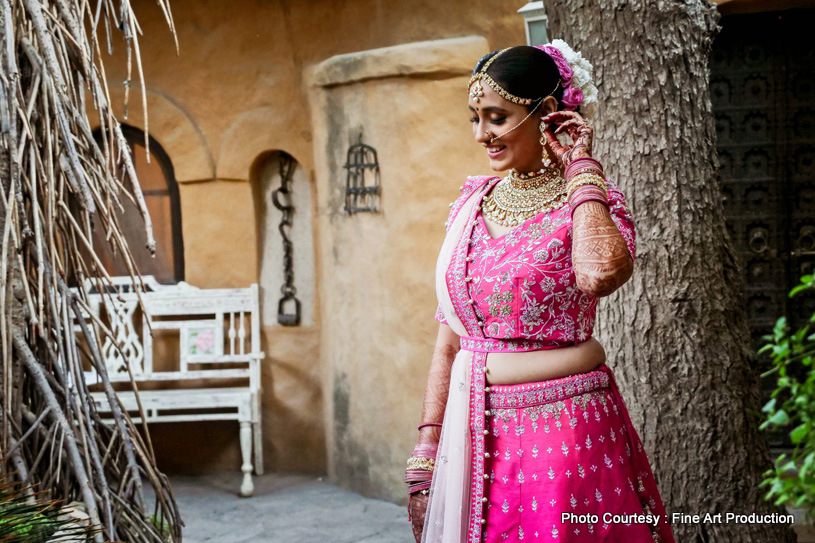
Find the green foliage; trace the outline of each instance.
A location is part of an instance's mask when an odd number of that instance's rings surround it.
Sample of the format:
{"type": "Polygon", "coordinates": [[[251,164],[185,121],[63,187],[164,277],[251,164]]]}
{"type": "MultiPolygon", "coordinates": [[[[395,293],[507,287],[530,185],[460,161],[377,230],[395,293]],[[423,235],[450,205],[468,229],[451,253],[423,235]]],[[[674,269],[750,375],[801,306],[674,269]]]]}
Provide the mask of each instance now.
{"type": "Polygon", "coordinates": [[[157,528],[161,537],[168,542],[172,541],[171,534],[170,525],[162,520],[153,513],[150,517],[150,521],[153,526],[157,528]]]}
{"type": "Polygon", "coordinates": [[[51,501],[38,501],[30,504],[24,492],[19,486],[9,482],[0,481],[0,543],[46,543],[59,531],[59,541],[68,541],[77,542],[90,541],[93,531],[86,527],[81,527],[76,525],[62,515],[59,502],[51,501]]]}
{"type": "MultiPolygon", "coordinates": [[[[815,352],[815,333],[810,332],[815,319],[814,314],[806,326],[792,333],[786,317],[779,318],[771,334],[763,337],[766,342],[759,350],[758,354],[768,352],[772,359],[773,368],[761,376],[778,373],[777,384],[769,400],[763,408],[765,419],[760,428],[781,428],[789,432],[790,440],[794,447],[791,456],[783,454],[778,457],[773,468],[765,472],[761,486],[770,487],[764,498],[777,504],[804,508],[809,518],[815,518],[815,368],[812,363],[815,352]]],[[[812,275],[801,277],[801,284],[792,289],[788,296],[792,297],[803,291],[815,289],[815,281],[812,275]]]]}

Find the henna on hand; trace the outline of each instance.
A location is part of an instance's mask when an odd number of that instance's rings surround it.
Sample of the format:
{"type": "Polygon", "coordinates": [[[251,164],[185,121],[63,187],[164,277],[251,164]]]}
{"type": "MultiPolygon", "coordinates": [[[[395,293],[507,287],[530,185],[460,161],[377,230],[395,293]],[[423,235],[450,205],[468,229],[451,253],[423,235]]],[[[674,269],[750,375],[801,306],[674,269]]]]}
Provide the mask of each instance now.
{"type": "Polygon", "coordinates": [[[426,512],[429,499],[427,495],[418,492],[411,495],[409,512],[411,519],[413,533],[416,543],[420,543],[421,541],[426,512]]]}
{"type": "Polygon", "coordinates": [[[573,214],[572,249],[572,262],[578,288],[585,293],[599,297],[609,295],[625,283],[633,274],[633,262],[623,236],[611,218],[608,208],[600,202],[590,201],[577,206],[573,214]]]}
{"type": "Polygon", "coordinates": [[[549,127],[545,130],[544,134],[551,149],[561,163],[565,167],[578,158],[592,157],[593,129],[578,113],[571,111],[555,111],[543,117],[542,122],[551,123],[559,125],[553,133],[549,127]],[[564,146],[557,139],[556,135],[563,132],[567,133],[573,142],[572,146],[564,146]]]}

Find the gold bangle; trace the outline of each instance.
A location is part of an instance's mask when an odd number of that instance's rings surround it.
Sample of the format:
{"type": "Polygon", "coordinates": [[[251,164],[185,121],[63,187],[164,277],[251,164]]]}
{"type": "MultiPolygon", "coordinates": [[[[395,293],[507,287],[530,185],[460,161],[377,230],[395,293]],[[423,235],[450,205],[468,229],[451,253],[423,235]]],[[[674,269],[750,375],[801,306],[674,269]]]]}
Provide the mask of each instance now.
{"type": "Polygon", "coordinates": [[[566,186],[566,191],[569,196],[574,190],[580,186],[589,185],[594,185],[607,192],[607,184],[603,178],[595,173],[581,173],[576,175],[570,179],[566,186]]]}
{"type": "Polygon", "coordinates": [[[407,461],[407,469],[417,469],[430,471],[434,471],[435,460],[431,458],[424,458],[410,457],[407,461]]]}
{"type": "Polygon", "coordinates": [[[604,189],[607,189],[605,180],[599,174],[587,172],[582,172],[570,178],[567,184],[567,188],[587,184],[592,184],[604,189]]]}
{"type": "Polygon", "coordinates": [[[576,170],[570,174],[570,179],[571,179],[580,174],[587,173],[595,173],[603,178],[603,172],[592,166],[588,166],[581,169],[576,170]]]}

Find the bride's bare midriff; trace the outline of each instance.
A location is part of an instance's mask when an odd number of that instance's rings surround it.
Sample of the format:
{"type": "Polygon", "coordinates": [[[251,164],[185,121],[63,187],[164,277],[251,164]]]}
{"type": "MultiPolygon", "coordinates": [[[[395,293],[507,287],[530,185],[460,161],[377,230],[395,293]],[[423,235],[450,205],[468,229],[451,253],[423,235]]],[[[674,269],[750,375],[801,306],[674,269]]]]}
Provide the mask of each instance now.
{"type": "Polygon", "coordinates": [[[488,353],[486,361],[486,384],[491,385],[507,385],[548,380],[591,371],[595,369],[605,362],[605,352],[600,342],[593,337],[577,345],[547,350],[542,350],[508,353],[488,353]]]}

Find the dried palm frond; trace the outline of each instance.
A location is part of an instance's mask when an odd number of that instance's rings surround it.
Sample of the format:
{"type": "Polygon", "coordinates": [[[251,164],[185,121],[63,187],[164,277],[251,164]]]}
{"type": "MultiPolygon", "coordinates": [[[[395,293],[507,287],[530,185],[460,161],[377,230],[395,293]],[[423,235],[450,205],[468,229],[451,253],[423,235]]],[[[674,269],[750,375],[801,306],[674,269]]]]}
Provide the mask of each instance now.
{"type": "MultiPolygon", "coordinates": [[[[110,106],[101,51],[110,51],[112,29],[121,30],[127,50],[128,74],[135,58],[145,99],[138,42],[140,31],[129,0],[0,0],[0,223],[2,242],[0,257],[0,400],[0,471],[16,474],[22,489],[35,485],[50,499],[81,502],[92,524],[101,527],[93,541],[164,542],[163,527],[168,526],[172,541],[180,541],[181,520],[166,477],[157,470],[146,427],[144,440],[117,400],[108,381],[98,342],[110,332],[98,322],[87,322],[85,279],[93,278],[101,292],[110,280],[94,250],[92,231],[104,232],[114,253],[123,259],[135,284],[138,273],[116,218],[124,197],[135,202],[145,221],[145,244],[154,253],[155,247],[149,215],[138,183],[129,148],[110,106]],[[98,371],[113,409],[114,425],[106,426],[97,415],[82,373],[89,366],[98,371]],[[93,107],[99,114],[101,139],[96,141],[86,114],[93,107]],[[146,497],[143,480],[153,488],[146,497]]],[[[157,0],[175,36],[168,0],[157,0]]]]}

